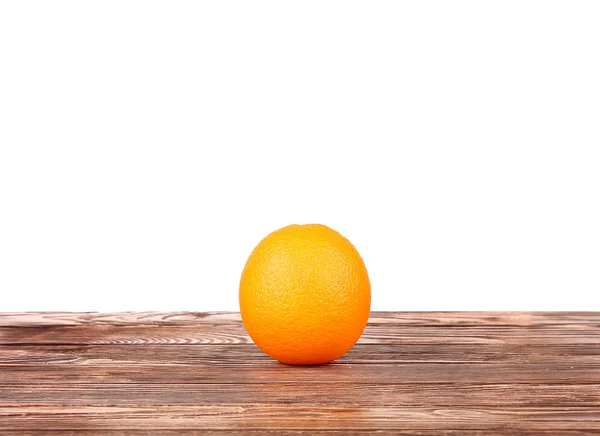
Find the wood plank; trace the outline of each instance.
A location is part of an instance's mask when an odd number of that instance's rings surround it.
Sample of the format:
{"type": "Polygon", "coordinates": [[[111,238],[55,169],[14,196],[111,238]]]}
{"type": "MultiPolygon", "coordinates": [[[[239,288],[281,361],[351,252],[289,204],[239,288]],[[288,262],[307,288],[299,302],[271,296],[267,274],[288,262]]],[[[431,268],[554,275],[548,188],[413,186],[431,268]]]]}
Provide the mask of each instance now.
{"type": "MultiPolygon", "coordinates": [[[[600,325],[600,312],[372,312],[369,321],[369,325],[394,324],[406,326],[480,326],[491,327],[495,326],[526,327],[580,325],[600,325]]],[[[91,312],[83,313],[61,312],[27,312],[25,313],[0,313],[0,326],[11,327],[65,326],[82,325],[150,325],[155,326],[164,325],[241,324],[240,314],[231,312],[135,312],[103,313],[91,312]]]]}
{"type": "Polygon", "coordinates": [[[298,407],[334,406],[339,407],[456,407],[525,407],[597,407],[600,411],[600,384],[493,384],[454,383],[444,384],[355,384],[330,381],[319,384],[293,383],[286,384],[270,383],[255,384],[251,383],[165,384],[129,384],[107,383],[85,385],[70,383],[40,384],[21,386],[17,389],[12,385],[0,385],[0,406],[69,405],[75,406],[160,405],[287,405],[298,407]]]}
{"type": "MultiPolygon", "coordinates": [[[[114,345],[42,345],[20,346],[0,346],[0,368],[9,365],[50,364],[111,366],[116,365],[164,363],[182,365],[249,366],[259,366],[273,361],[254,344],[246,345],[174,345],[167,347],[156,345],[129,347],[114,345]]],[[[483,365],[490,363],[536,364],[555,363],[600,364],[600,347],[591,347],[587,344],[576,344],[555,346],[533,345],[529,346],[511,345],[493,345],[451,344],[438,346],[424,345],[401,345],[357,344],[346,355],[331,364],[334,365],[362,364],[431,363],[479,363],[483,365]]]]}
{"type": "Polygon", "coordinates": [[[88,326],[59,326],[17,327],[0,327],[0,345],[16,345],[59,344],[69,345],[88,344],[133,345],[161,345],[194,344],[202,345],[221,344],[245,344],[252,343],[242,324],[232,325],[221,325],[217,327],[209,324],[162,326],[131,325],[133,326],[122,325],[100,324],[92,327],[88,326]]]}
{"type": "MultiPolygon", "coordinates": [[[[242,324],[232,325],[212,325],[208,324],[161,326],[148,326],[144,325],[120,326],[103,324],[92,327],[79,326],[0,327],[0,345],[56,344],[61,345],[96,344],[119,345],[170,345],[193,344],[212,345],[253,343],[242,324]]],[[[550,326],[534,328],[500,326],[487,328],[482,326],[424,327],[386,325],[368,325],[358,343],[363,344],[428,344],[432,345],[461,344],[500,345],[504,344],[523,345],[547,345],[588,344],[592,346],[600,346],[600,325],[575,324],[567,326],[550,326]]]]}
{"type": "Polygon", "coordinates": [[[600,312],[568,312],[564,311],[546,312],[494,312],[490,311],[480,312],[475,311],[457,312],[437,312],[372,312],[368,323],[372,325],[389,324],[409,326],[430,327],[482,326],[487,327],[526,327],[535,328],[551,326],[573,326],[577,325],[590,326],[600,326],[600,312]]]}
{"type": "Polygon", "coordinates": [[[21,385],[47,383],[161,383],[170,384],[193,383],[288,383],[317,384],[327,382],[349,383],[357,385],[366,384],[462,383],[521,383],[536,384],[543,383],[600,384],[600,364],[581,364],[572,362],[547,364],[491,363],[485,365],[469,363],[434,363],[412,364],[333,365],[302,367],[289,366],[270,361],[260,366],[233,365],[228,368],[211,364],[181,365],[165,363],[114,365],[89,364],[85,365],[45,364],[3,365],[0,372],[0,384],[17,386],[21,385]]]}
{"type": "Polygon", "coordinates": [[[87,312],[83,313],[63,312],[29,312],[17,313],[0,313],[0,327],[29,327],[52,326],[93,326],[104,325],[125,326],[140,325],[138,326],[208,325],[241,324],[241,317],[239,313],[229,312],[121,312],[109,313],[87,312]]]}
{"type": "Polygon", "coordinates": [[[97,429],[220,429],[292,429],[301,430],[354,429],[443,430],[492,430],[496,431],[525,429],[529,431],[546,430],[551,426],[555,430],[600,430],[600,410],[596,407],[576,407],[567,409],[555,407],[533,408],[469,408],[453,407],[443,408],[421,407],[360,407],[352,408],[330,407],[252,406],[161,406],[36,406],[0,407],[0,419],[5,430],[49,429],[56,430],[97,429]]]}
{"type": "Polygon", "coordinates": [[[222,430],[212,430],[178,429],[174,430],[154,428],[150,431],[146,429],[142,430],[125,429],[113,430],[109,429],[95,430],[3,430],[2,436],[36,436],[45,435],[76,436],[102,436],[106,435],[133,436],[164,435],[205,436],[309,436],[386,436],[390,435],[399,436],[523,436],[523,434],[541,436],[586,436],[600,434],[600,430],[574,430],[538,429],[535,433],[521,429],[505,428],[501,430],[469,430],[465,429],[457,430],[450,429],[422,430],[376,429],[349,429],[340,430],[334,429],[322,430],[266,429],[258,430],[254,429],[234,430],[230,429],[222,430]]]}

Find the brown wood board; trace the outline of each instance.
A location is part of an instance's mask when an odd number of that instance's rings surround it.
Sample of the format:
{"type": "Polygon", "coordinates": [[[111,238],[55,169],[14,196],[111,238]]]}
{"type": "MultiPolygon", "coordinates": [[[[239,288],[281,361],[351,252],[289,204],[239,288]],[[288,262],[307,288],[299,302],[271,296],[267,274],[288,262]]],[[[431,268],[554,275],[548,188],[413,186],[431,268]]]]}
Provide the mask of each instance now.
{"type": "Polygon", "coordinates": [[[334,436],[344,434],[455,435],[514,435],[518,434],[565,435],[600,434],[600,312],[374,312],[359,343],[346,355],[330,365],[307,367],[285,366],[270,359],[253,344],[236,313],[131,313],[28,313],[0,314],[0,434],[206,434],[210,435],[309,434],[334,436]]]}

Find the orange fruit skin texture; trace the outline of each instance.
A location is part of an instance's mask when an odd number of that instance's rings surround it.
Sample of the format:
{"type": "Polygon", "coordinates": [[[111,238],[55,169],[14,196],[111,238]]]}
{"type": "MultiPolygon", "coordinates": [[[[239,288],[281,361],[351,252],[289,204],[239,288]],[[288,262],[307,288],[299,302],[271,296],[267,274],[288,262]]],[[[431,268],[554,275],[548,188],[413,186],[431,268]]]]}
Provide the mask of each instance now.
{"type": "Polygon", "coordinates": [[[259,348],[274,359],[286,364],[309,365],[328,363],[344,355],[357,341],[365,328],[370,311],[371,291],[370,283],[364,262],[353,245],[339,233],[326,226],[317,224],[287,226],[266,236],[251,253],[241,276],[239,296],[242,320],[250,336],[259,348]]]}

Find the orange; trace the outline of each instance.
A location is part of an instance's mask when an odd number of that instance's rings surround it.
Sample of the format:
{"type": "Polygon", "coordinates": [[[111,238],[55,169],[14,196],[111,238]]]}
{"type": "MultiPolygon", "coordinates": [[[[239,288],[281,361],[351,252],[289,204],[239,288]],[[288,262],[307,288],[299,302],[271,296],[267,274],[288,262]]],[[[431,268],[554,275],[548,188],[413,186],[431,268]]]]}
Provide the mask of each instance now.
{"type": "Polygon", "coordinates": [[[268,235],[260,242],[249,256],[241,277],[239,294],[242,320],[250,336],[259,348],[273,358],[283,363],[300,365],[323,364],[339,358],[352,348],[364,330],[369,316],[371,295],[370,284],[365,264],[354,246],[339,233],[326,226],[317,224],[287,226],[268,235]]]}

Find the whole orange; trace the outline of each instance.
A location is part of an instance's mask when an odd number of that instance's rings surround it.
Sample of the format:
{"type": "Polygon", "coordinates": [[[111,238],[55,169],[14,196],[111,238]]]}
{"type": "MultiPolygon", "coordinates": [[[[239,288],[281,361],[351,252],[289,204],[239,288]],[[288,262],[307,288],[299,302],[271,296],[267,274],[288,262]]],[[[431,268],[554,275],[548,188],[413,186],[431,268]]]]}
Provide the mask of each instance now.
{"type": "Polygon", "coordinates": [[[370,284],[365,264],[354,246],[339,233],[324,225],[310,224],[287,226],[268,235],[259,243],[250,255],[242,274],[240,284],[240,303],[242,320],[250,336],[259,348],[273,358],[283,363],[305,365],[327,363],[344,355],[357,341],[365,328],[370,310],[370,284]]]}

